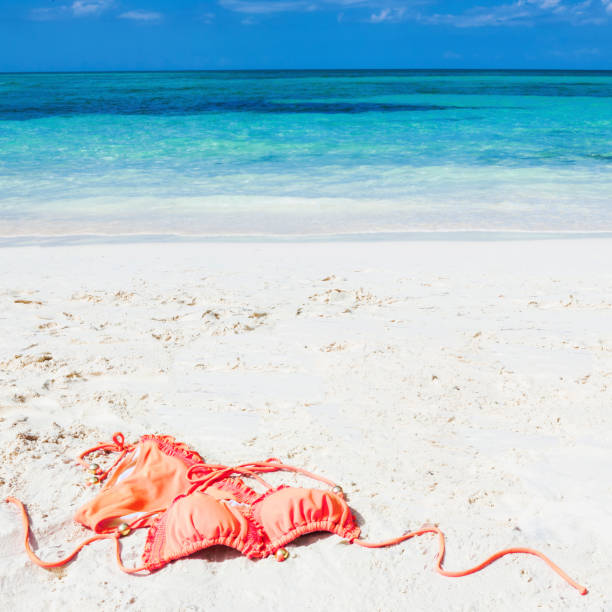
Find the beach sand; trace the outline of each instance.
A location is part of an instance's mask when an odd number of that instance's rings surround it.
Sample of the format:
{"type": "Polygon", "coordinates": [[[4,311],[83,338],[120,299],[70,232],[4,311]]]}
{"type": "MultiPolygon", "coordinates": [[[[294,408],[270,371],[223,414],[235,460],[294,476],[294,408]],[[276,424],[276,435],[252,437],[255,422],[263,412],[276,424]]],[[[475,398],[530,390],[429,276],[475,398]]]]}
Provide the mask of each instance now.
{"type": "MultiPolygon", "coordinates": [[[[15,495],[28,504],[37,553],[48,561],[67,553],[89,533],[71,520],[76,508],[94,495],[74,457],[81,451],[121,430],[131,442],[146,433],[170,434],[194,447],[210,462],[232,464],[274,456],[341,483],[368,540],[381,540],[434,521],[447,535],[446,569],[464,569],[507,546],[530,546],[541,550],[591,591],[583,598],[534,556],[506,557],[478,574],[458,579],[441,577],[432,570],[438,542],[428,535],[391,548],[372,551],[342,544],[336,535],[310,535],[291,544],[288,562],[250,561],[229,549],[215,548],[172,564],[148,578],[124,575],[116,566],[110,542],[95,542],[66,567],[49,572],[31,564],[23,551],[21,522],[15,506],[0,504],[0,586],[4,610],[226,610],[230,609],[447,610],[612,610],[612,522],[612,239],[478,242],[246,243],[140,244],[0,248],[0,496],[15,495]]],[[[144,533],[123,539],[126,564],[138,564],[144,533]]]]}

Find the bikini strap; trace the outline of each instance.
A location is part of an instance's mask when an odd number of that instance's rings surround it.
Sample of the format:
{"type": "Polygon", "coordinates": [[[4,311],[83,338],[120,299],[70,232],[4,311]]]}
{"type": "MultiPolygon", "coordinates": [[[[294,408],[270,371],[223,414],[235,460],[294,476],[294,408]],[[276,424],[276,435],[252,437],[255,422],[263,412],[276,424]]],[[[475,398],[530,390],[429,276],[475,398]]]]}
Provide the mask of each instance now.
{"type": "Polygon", "coordinates": [[[253,478],[269,489],[273,488],[269,483],[259,476],[255,471],[243,466],[237,466],[233,467],[221,465],[214,465],[201,463],[193,465],[187,472],[187,479],[193,484],[187,492],[188,496],[196,490],[204,491],[218,481],[231,476],[232,474],[237,473],[253,478]]]}
{"type": "Polygon", "coordinates": [[[297,467],[284,464],[278,458],[270,458],[262,462],[251,462],[232,467],[228,466],[207,464],[202,463],[193,465],[187,472],[187,478],[192,484],[188,494],[196,490],[204,490],[216,482],[236,473],[253,478],[269,489],[274,487],[257,474],[280,471],[291,471],[324,483],[335,489],[337,494],[342,494],[342,489],[331,480],[297,467]]]}
{"type": "MultiPolygon", "coordinates": [[[[24,532],[24,546],[27,554],[31,561],[40,567],[46,569],[51,569],[65,565],[74,559],[83,548],[96,541],[100,540],[111,539],[115,539],[117,561],[120,569],[126,573],[131,574],[147,570],[146,566],[131,568],[125,567],[121,559],[119,541],[122,535],[118,529],[112,532],[101,534],[97,534],[81,542],[69,555],[62,559],[52,562],[46,562],[40,559],[34,552],[31,547],[29,539],[30,533],[30,529],[29,518],[24,504],[19,500],[13,497],[9,497],[4,501],[16,505],[20,510],[24,532]]],[[[129,525],[130,530],[138,527],[138,522],[143,520],[144,516],[137,519],[129,525]]],[[[156,512],[146,514],[148,516],[156,512]]]]}
{"type": "Polygon", "coordinates": [[[326,478],[308,471],[301,468],[285,464],[276,458],[270,458],[265,461],[246,464],[239,466],[241,468],[247,468],[261,473],[280,471],[287,471],[301,474],[307,477],[325,484],[333,488],[335,487],[341,490],[339,486],[334,482],[326,478]]]}
{"type": "Polygon", "coordinates": [[[97,445],[85,451],[78,456],[77,462],[86,469],[90,470],[94,476],[94,482],[103,482],[108,476],[113,469],[117,466],[127,453],[134,449],[134,445],[126,445],[124,435],[120,432],[116,432],[112,438],[112,443],[105,443],[101,442],[97,445]],[[115,460],[111,467],[106,470],[97,467],[92,472],[92,466],[85,461],[85,457],[97,451],[112,452],[116,452],[120,453],[119,457],[115,460]]]}
{"type": "Polygon", "coordinates": [[[414,537],[429,533],[438,534],[439,542],[439,549],[436,559],[435,570],[440,574],[447,577],[463,577],[480,571],[503,556],[511,554],[529,554],[540,558],[555,572],[582,595],[586,595],[588,591],[586,587],[576,582],[544,554],[536,550],[529,548],[517,547],[500,550],[479,564],[466,570],[452,572],[441,568],[445,555],[445,537],[442,531],[435,526],[427,524],[417,530],[386,541],[374,543],[355,538],[349,542],[367,548],[382,548],[395,545],[414,537]]]}

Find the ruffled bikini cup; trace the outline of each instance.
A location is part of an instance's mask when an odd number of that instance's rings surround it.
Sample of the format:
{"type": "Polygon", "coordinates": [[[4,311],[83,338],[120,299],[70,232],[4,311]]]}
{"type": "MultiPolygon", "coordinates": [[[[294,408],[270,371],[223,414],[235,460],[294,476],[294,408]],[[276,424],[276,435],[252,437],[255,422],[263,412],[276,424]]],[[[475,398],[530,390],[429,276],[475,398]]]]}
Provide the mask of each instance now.
{"type": "MultiPolygon", "coordinates": [[[[360,531],[340,489],[332,483],[333,491],[285,486],[273,488],[265,482],[268,492],[260,494],[249,487],[239,478],[225,476],[228,468],[222,468],[208,476],[206,482],[195,485],[187,495],[179,496],[155,522],[149,532],[143,557],[144,565],[149,570],[156,569],[175,559],[188,555],[207,547],[220,544],[233,547],[250,558],[262,558],[275,553],[280,561],[285,559],[285,552],[282,547],[303,534],[319,531],[327,531],[349,540],[357,539],[360,531]]],[[[254,470],[299,470],[272,460],[258,465],[252,464],[230,469],[235,472],[255,474],[254,470]]],[[[203,466],[195,466],[194,470],[202,470],[203,466]]]]}

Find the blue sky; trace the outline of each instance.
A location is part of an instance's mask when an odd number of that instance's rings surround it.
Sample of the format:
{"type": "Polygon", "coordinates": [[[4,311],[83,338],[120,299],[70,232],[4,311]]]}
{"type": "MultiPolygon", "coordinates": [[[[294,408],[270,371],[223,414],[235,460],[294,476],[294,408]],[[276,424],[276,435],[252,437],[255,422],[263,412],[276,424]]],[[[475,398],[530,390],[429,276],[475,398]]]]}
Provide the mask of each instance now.
{"type": "Polygon", "coordinates": [[[612,0],[449,0],[11,0],[0,0],[0,71],[50,70],[307,68],[559,68],[612,69],[612,0]]]}

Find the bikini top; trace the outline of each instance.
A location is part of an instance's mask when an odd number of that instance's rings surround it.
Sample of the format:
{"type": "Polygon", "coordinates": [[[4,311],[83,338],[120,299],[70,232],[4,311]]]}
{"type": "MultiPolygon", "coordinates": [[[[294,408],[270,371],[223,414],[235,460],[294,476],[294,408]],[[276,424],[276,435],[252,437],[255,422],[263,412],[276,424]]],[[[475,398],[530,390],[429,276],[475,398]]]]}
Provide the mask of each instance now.
{"type": "Polygon", "coordinates": [[[437,534],[440,546],[434,567],[439,574],[451,577],[465,576],[479,571],[502,556],[518,553],[536,555],[583,595],[587,593],[587,589],[573,580],[541,552],[528,548],[508,548],[496,553],[478,565],[467,570],[452,572],[442,568],[445,552],[445,536],[435,525],[429,525],[384,542],[372,543],[360,539],[360,530],[339,486],[325,478],[283,463],[276,458],[233,466],[207,464],[196,452],[169,436],[143,436],[136,444],[126,445],[122,434],[115,434],[112,443],[99,445],[82,453],[77,460],[90,471],[88,485],[103,484],[96,496],[77,511],[74,519],[97,534],[83,542],[66,558],[53,562],[44,562],[32,551],[29,541],[29,521],[25,507],[19,500],[10,497],[5,500],[20,507],[25,533],[24,544],[31,561],[44,568],[57,567],[71,561],[85,545],[100,539],[114,539],[118,566],[127,573],[152,572],[175,560],[214,545],[227,545],[256,560],[273,555],[279,561],[285,561],[289,555],[285,546],[303,534],[320,531],[333,533],[350,542],[366,548],[387,547],[427,533],[437,534]],[[122,563],[120,538],[139,528],[149,528],[141,566],[129,568],[122,563]],[[295,472],[323,483],[327,488],[307,488],[284,485],[273,487],[260,475],[278,471],[295,472]],[[84,458],[95,452],[120,453],[108,470],[102,470],[98,464],[88,464],[84,458]],[[246,484],[246,479],[258,481],[266,490],[262,494],[246,484]]]}

